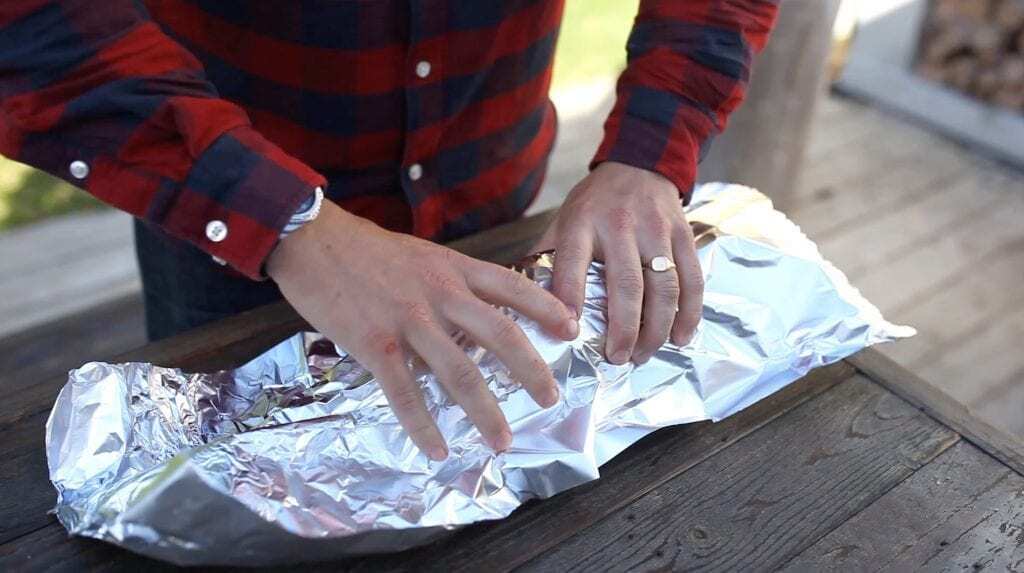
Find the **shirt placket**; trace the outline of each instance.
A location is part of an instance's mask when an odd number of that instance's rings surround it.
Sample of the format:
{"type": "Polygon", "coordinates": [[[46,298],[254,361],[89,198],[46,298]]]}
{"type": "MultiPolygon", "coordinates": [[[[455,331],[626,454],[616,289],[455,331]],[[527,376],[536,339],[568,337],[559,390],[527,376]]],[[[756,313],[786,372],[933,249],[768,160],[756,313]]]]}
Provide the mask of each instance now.
{"type": "Polygon", "coordinates": [[[439,192],[442,186],[437,155],[443,132],[446,40],[445,29],[447,2],[443,0],[409,0],[409,47],[406,55],[405,112],[406,128],[403,151],[401,180],[404,193],[413,209],[413,233],[423,226],[422,215],[416,208],[426,198],[439,192]]]}

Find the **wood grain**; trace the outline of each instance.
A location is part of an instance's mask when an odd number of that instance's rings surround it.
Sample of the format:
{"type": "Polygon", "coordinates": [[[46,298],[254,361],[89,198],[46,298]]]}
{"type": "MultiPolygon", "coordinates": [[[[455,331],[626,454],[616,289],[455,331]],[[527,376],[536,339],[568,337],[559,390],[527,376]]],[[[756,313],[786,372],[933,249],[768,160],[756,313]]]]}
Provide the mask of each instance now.
{"type": "Polygon", "coordinates": [[[85,360],[108,360],[125,350],[146,343],[142,296],[134,295],[104,304],[84,312],[0,340],[0,390],[5,398],[0,408],[0,432],[13,421],[38,412],[41,405],[46,409],[53,402],[70,369],[80,367],[85,360]]]}
{"type": "Polygon", "coordinates": [[[785,571],[832,571],[871,570],[904,571],[937,570],[973,571],[983,569],[1024,571],[1024,478],[1006,467],[968,442],[962,442],[940,455],[937,459],[803,552],[786,565],[785,571]]]}
{"type": "Polygon", "coordinates": [[[644,571],[698,568],[712,570],[768,570],[784,563],[881,496],[958,440],[958,436],[868,379],[859,375],[788,413],[757,432],[660,487],[525,566],[524,570],[549,571],[644,571]]]}
{"type": "Polygon", "coordinates": [[[868,349],[846,359],[862,372],[964,437],[1020,474],[1024,476],[1024,444],[1014,436],[976,416],[966,407],[935,386],[908,371],[875,349],[868,349]]]}

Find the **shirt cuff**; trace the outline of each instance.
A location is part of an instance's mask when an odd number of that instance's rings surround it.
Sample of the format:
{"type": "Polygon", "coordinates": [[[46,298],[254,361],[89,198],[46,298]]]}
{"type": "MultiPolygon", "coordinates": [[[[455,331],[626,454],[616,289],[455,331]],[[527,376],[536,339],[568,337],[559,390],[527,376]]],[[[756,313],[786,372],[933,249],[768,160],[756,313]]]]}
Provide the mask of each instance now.
{"type": "Polygon", "coordinates": [[[312,169],[285,153],[247,125],[226,132],[216,139],[194,162],[183,184],[165,213],[149,213],[151,218],[171,234],[192,242],[215,258],[222,260],[249,278],[264,279],[263,264],[276,246],[282,231],[298,208],[314,193],[316,188],[326,186],[326,180],[312,169]]]}
{"type": "Polygon", "coordinates": [[[697,174],[697,166],[713,131],[713,127],[706,113],[695,106],[663,91],[646,88],[632,88],[624,98],[622,94],[605,125],[605,136],[590,165],[591,170],[603,161],[615,161],[658,173],[670,180],[677,188],[684,201],[688,203],[697,174]]]}

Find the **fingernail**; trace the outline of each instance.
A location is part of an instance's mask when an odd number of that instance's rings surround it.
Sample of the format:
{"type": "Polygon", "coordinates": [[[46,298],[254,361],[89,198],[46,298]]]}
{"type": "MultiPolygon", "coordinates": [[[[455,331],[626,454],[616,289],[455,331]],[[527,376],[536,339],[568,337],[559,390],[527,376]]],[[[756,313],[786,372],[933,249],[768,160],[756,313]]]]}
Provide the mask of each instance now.
{"type": "Polygon", "coordinates": [[[580,318],[580,314],[578,308],[574,305],[569,304],[571,305],[566,305],[567,310],[569,311],[570,315],[574,317],[578,320],[580,318]]]}
{"type": "Polygon", "coordinates": [[[507,431],[503,431],[493,440],[491,446],[494,451],[500,453],[506,451],[511,445],[512,441],[512,437],[511,433],[507,431]]]}
{"type": "Polygon", "coordinates": [[[577,320],[572,320],[567,321],[565,327],[568,339],[574,339],[578,336],[579,332],[579,326],[577,320]]]}
{"type": "Polygon", "coordinates": [[[673,344],[680,346],[684,346],[688,344],[693,339],[694,334],[693,332],[680,336],[673,336],[673,344]]]}
{"type": "Polygon", "coordinates": [[[630,358],[630,352],[626,350],[621,350],[613,353],[611,357],[611,361],[616,364],[625,364],[630,358]]]}
{"type": "Polygon", "coordinates": [[[560,395],[558,390],[555,386],[555,388],[551,388],[549,392],[545,396],[542,400],[541,404],[539,404],[541,407],[546,409],[552,407],[558,403],[560,395]]]}
{"type": "Polygon", "coordinates": [[[429,458],[435,461],[441,461],[445,460],[448,456],[448,451],[446,447],[442,446],[436,446],[431,448],[430,448],[427,454],[429,458]]]}

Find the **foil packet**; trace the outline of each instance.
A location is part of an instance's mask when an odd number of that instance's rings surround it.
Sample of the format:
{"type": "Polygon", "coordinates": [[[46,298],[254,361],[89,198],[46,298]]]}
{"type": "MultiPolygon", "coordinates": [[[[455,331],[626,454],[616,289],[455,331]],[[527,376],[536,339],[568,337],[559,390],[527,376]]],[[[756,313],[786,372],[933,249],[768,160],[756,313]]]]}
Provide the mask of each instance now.
{"type": "MultiPolygon", "coordinates": [[[[610,364],[603,357],[606,299],[602,265],[594,263],[589,271],[579,337],[570,343],[547,337],[534,323],[510,311],[552,370],[562,393],[558,405],[545,410],[535,405],[492,354],[465,341],[465,350],[478,365],[514,432],[510,450],[496,455],[423,365],[411,362],[427,403],[450,447],[449,459],[436,463],[421,454],[403,432],[370,373],[317,333],[298,333],[238,369],[197,375],[150,364],[89,363],[71,372],[48,419],[46,441],[50,477],[58,493],[56,515],[71,534],[100,539],[149,556],[181,564],[266,565],[330,559],[404,549],[432,540],[461,525],[504,517],[530,498],[544,498],[599,477],[600,466],[648,433],[665,426],[725,418],[793,382],[813,368],[839,360],[867,346],[914,334],[911,328],[890,324],[762,193],[739,185],[708,184],[698,187],[685,211],[696,233],[705,289],[702,323],[687,346],[664,345],[644,366],[610,364]]],[[[533,257],[522,271],[543,285],[551,282],[552,254],[533,257]]]]}

